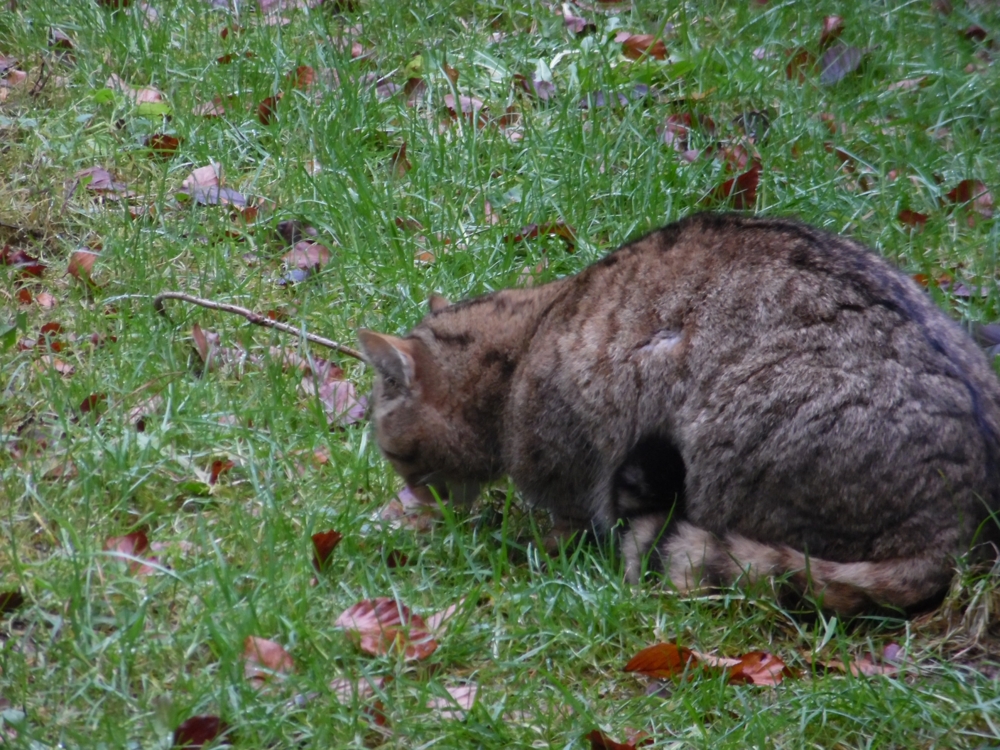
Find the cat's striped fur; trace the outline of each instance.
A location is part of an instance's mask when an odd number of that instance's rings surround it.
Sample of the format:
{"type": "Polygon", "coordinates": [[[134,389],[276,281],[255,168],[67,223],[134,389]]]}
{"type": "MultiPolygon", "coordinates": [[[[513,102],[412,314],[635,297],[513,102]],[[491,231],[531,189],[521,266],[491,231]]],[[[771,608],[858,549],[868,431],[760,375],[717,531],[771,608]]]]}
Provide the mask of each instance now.
{"type": "Polygon", "coordinates": [[[559,527],[619,528],[629,578],[637,580],[644,560],[663,569],[679,590],[779,575],[829,609],[847,613],[882,605],[908,609],[925,605],[947,590],[956,558],[978,545],[977,554],[995,554],[1000,503],[1000,386],[984,355],[911,279],[859,244],[792,221],[703,214],[667,226],[623,247],[578,274],[531,289],[510,289],[450,305],[436,298],[430,314],[403,339],[365,331],[358,335],[367,358],[377,371],[373,414],[379,446],[409,484],[468,485],[510,475],[527,501],[551,511],[559,527]]]}

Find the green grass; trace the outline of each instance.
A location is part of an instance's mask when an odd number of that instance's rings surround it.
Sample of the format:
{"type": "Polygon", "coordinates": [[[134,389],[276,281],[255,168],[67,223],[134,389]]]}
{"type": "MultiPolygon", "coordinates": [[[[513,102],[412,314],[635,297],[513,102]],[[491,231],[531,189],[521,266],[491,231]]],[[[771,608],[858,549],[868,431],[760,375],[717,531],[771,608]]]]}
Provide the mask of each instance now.
{"type": "MultiPolygon", "coordinates": [[[[771,127],[756,147],[763,167],[755,210],[788,215],[862,239],[915,274],[950,274],[985,293],[965,299],[932,287],[936,299],[963,320],[992,321],[1000,315],[1000,221],[954,211],[944,196],[964,178],[1000,190],[1000,81],[995,50],[962,34],[972,23],[1000,33],[996,4],[958,2],[947,17],[924,3],[636,3],[617,13],[582,11],[598,31],[578,37],[542,2],[361,1],[353,11],[289,11],[286,26],[266,25],[247,3],[237,19],[198,0],[159,3],[151,24],[136,5],[116,12],[89,1],[49,0],[0,12],[0,54],[18,58],[29,79],[0,104],[0,241],[42,257],[49,270],[27,288],[54,296],[54,309],[17,303],[18,271],[0,265],[0,326],[24,312],[25,339],[51,320],[62,324],[60,359],[76,367],[68,378],[43,366],[41,349],[0,351],[0,591],[21,589],[27,602],[0,620],[0,746],[169,748],[174,727],[193,714],[219,714],[235,729],[237,747],[586,747],[585,733],[598,726],[621,741],[628,727],[650,731],[656,747],[994,747],[999,727],[997,580],[967,574],[942,613],[912,622],[791,617],[765,591],[683,600],[654,585],[627,588],[611,550],[584,547],[547,560],[531,542],[538,530],[507,486],[470,511],[457,511],[428,533],[386,527],[374,517],[399,488],[365,424],[330,430],[321,408],[277,362],[201,376],[190,333],[195,322],[258,355],[295,342],[228,316],[169,302],[169,319],[153,313],[151,294],[173,289],[257,309],[286,309],[295,324],[351,345],[358,326],[400,333],[420,319],[429,292],[458,298],[517,284],[524,268],[546,261],[542,279],[575,272],[627,238],[698,209],[703,196],[732,174],[715,158],[684,162],[656,133],[670,113],[712,117],[720,140],[737,142],[743,113],[765,111],[771,127]],[[805,675],[772,688],[727,686],[719,675],[669,683],[656,696],[620,668],[644,645],[671,640],[728,656],[769,649],[805,675]],[[350,604],[374,596],[393,596],[423,615],[466,600],[433,657],[417,664],[359,653],[332,623],[350,604]],[[786,50],[817,47],[822,18],[844,15],[843,42],[868,49],[865,66],[832,87],[785,78],[786,50]],[[268,201],[257,223],[246,229],[222,207],[179,204],[174,197],[187,173],[212,161],[222,164],[225,185],[268,201]],[[302,284],[280,287],[282,246],[272,230],[284,218],[311,224],[334,254],[330,264],[302,284]],[[907,657],[896,679],[813,674],[801,654],[816,649],[829,658],[877,653],[888,643],[901,644],[907,657]],[[298,668],[283,684],[259,693],[244,679],[240,653],[248,635],[274,639],[289,649],[298,668]],[[493,127],[447,122],[445,63],[459,71],[457,92],[481,98],[494,118],[512,103],[523,113],[520,141],[493,127]],[[94,202],[84,186],[66,198],[75,171],[103,165],[156,211],[134,220],[119,201],[94,202]],[[138,578],[103,550],[105,539],[141,528],[168,548],[157,553],[164,571],[138,578]],[[333,678],[394,677],[380,692],[389,732],[379,733],[363,704],[339,702],[327,686],[333,678]],[[162,90],[172,111],[169,122],[101,89],[111,74],[162,90]],[[616,29],[658,34],[666,25],[670,60],[626,61],[613,39],[616,29]],[[478,683],[479,700],[465,721],[444,720],[424,705],[447,686],[478,683]],[[400,85],[416,70],[429,86],[422,106],[377,97],[373,80],[384,75],[400,85]],[[510,242],[521,225],[560,220],[577,230],[573,253],[556,237],[510,242]],[[93,291],[63,273],[72,250],[100,244],[93,291]],[[314,587],[310,535],[331,527],[345,536],[314,587]],[[185,498],[183,485],[220,457],[236,462],[207,497],[185,498]],[[579,108],[588,92],[630,91],[640,82],[657,93],[622,107],[579,108]],[[511,77],[550,71],[557,93],[546,103],[516,92],[511,77]],[[181,137],[180,151],[168,160],[150,159],[142,141],[156,131],[181,137]],[[358,23],[370,57],[355,60],[328,40],[358,23]],[[284,77],[307,64],[328,82],[294,91],[284,77]],[[225,118],[192,115],[198,103],[234,95],[225,118]],[[69,33],[75,47],[61,60],[48,46],[50,26],[69,33]],[[260,124],[256,105],[283,89],[275,123],[260,124]],[[78,413],[90,394],[106,394],[108,408],[98,421],[78,413]],[[916,234],[896,218],[905,207],[931,216],[916,234]],[[412,170],[397,176],[389,160],[405,141],[412,170]],[[141,433],[129,412],[159,395],[141,433]],[[827,142],[855,156],[853,174],[824,146],[827,142]],[[922,87],[890,92],[889,83],[925,76],[922,87]],[[388,567],[392,549],[409,555],[410,566],[388,567]],[[76,473],[53,479],[50,470],[70,460],[76,473]],[[86,340],[94,333],[116,338],[95,349],[86,340]],[[326,465],[307,458],[317,448],[330,451],[326,465]],[[396,219],[417,219],[423,229],[398,228],[396,219]],[[245,28],[223,40],[219,31],[237,22],[245,28]],[[486,220],[487,199],[501,221],[486,220]]],[[[365,391],[371,373],[345,359],[346,374],[365,391]]]]}

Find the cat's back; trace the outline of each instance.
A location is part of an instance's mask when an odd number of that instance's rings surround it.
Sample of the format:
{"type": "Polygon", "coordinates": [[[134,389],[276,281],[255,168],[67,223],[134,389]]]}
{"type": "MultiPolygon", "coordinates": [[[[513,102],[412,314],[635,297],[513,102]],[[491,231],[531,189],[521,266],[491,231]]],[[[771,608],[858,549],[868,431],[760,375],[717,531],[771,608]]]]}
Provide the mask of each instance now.
{"type": "Polygon", "coordinates": [[[517,387],[514,423],[535,414],[525,446],[543,434],[554,443],[567,434],[587,435],[589,455],[606,457],[612,465],[650,434],[674,444],[685,460],[689,501],[711,500],[711,517],[697,519],[708,529],[737,528],[772,541],[790,538],[790,528],[807,529],[811,549],[824,550],[831,559],[877,558],[889,542],[861,534],[862,527],[890,527],[924,507],[929,518],[912,542],[917,545],[931,541],[934,524],[949,517],[943,499],[951,496],[966,510],[1000,505],[997,470],[1000,453],[1000,386],[983,354],[910,278],[857,242],[791,221],[709,214],[692,216],[626,245],[573,278],[537,333],[517,387]],[[852,548],[829,548],[829,539],[850,539],[852,548]],[[859,516],[864,497],[876,504],[859,516]]]}

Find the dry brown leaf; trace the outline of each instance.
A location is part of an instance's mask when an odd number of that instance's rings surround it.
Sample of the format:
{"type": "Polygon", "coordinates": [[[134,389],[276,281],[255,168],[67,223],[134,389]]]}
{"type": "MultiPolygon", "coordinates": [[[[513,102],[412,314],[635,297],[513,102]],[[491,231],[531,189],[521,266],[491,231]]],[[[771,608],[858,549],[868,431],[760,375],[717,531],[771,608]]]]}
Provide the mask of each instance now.
{"type": "Polygon", "coordinates": [[[435,697],[429,700],[426,706],[428,710],[435,712],[443,720],[463,720],[474,705],[478,691],[478,687],[474,682],[469,684],[446,688],[450,697],[435,697]]]}
{"type": "Polygon", "coordinates": [[[791,677],[795,675],[780,658],[767,652],[755,651],[747,654],[740,658],[739,663],[729,670],[727,680],[731,684],[747,684],[772,686],[778,684],[786,677],[791,677]]]}
{"type": "Polygon", "coordinates": [[[173,735],[173,748],[181,749],[200,748],[212,742],[229,731],[229,726],[217,716],[211,715],[197,715],[187,719],[176,728],[173,735]]]}
{"type": "Polygon", "coordinates": [[[698,662],[692,650],[670,643],[661,643],[644,649],[635,655],[624,667],[625,672],[634,672],[658,679],[663,679],[675,676],[691,670],[698,662]]]}
{"type": "Polygon", "coordinates": [[[395,600],[384,596],[375,599],[361,601],[343,612],[334,623],[335,627],[343,628],[362,651],[374,655],[383,655],[395,652],[403,654],[408,660],[420,660],[428,657],[437,649],[437,643],[430,634],[426,624],[420,616],[412,614],[408,608],[395,600]]]}
{"type": "Polygon", "coordinates": [[[242,658],[244,666],[244,676],[255,688],[260,688],[272,680],[282,681],[294,668],[294,662],[290,654],[279,644],[273,641],[249,635],[245,640],[242,658]]]}
{"type": "Polygon", "coordinates": [[[200,188],[205,189],[211,187],[218,187],[220,183],[221,172],[222,170],[220,165],[216,163],[212,163],[195,169],[182,181],[181,188],[188,190],[194,190],[200,188]]]}
{"type": "Polygon", "coordinates": [[[660,60],[665,60],[669,54],[662,39],[654,35],[648,34],[629,34],[625,32],[619,32],[615,39],[622,44],[623,54],[630,59],[637,60],[647,56],[660,60]]]}
{"type": "Polygon", "coordinates": [[[314,549],[313,564],[314,568],[319,572],[324,568],[333,552],[344,536],[339,532],[331,529],[326,531],[314,533],[311,537],[314,549]]]}
{"type": "Polygon", "coordinates": [[[162,93],[157,89],[150,87],[135,88],[126,83],[117,75],[113,73],[106,82],[106,87],[117,90],[137,104],[148,103],[160,103],[164,101],[162,93]]]}
{"type": "Polygon", "coordinates": [[[293,248],[283,256],[283,260],[288,266],[308,271],[318,271],[330,261],[332,257],[331,251],[325,246],[316,242],[303,240],[294,244],[293,248]]]}
{"type": "Polygon", "coordinates": [[[149,550],[149,541],[145,530],[141,529],[120,537],[109,537],[104,543],[104,550],[115,554],[127,559],[129,563],[129,571],[136,576],[144,576],[156,572],[156,568],[147,563],[157,564],[157,558],[146,558],[143,554],[149,550]]]}
{"type": "Polygon", "coordinates": [[[91,274],[95,262],[97,258],[97,253],[91,250],[77,250],[71,254],[68,265],[68,273],[78,280],[91,285],[94,284],[91,274]]]}
{"type": "Polygon", "coordinates": [[[381,509],[378,515],[381,520],[389,521],[394,527],[408,528],[416,531],[423,532],[429,531],[441,518],[441,509],[431,493],[426,487],[412,488],[406,486],[385,507],[381,509]]]}

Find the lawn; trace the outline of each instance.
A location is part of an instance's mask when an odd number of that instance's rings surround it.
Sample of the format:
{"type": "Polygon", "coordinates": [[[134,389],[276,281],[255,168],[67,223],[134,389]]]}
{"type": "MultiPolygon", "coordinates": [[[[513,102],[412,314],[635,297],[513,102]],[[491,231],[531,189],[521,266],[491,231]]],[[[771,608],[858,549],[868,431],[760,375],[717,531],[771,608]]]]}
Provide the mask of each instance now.
{"type": "Polygon", "coordinates": [[[981,748],[1000,744],[1000,588],[996,575],[965,569],[941,610],[912,620],[832,617],[783,611],[766,588],[681,598],[655,582],[629,587],[612,544],[570,546],[553,558],[538,549],[547,523],[502,483],[471,508],[413,507],[378,451],[361,407],[372,373],[356,360],[224,313],[169,299],[158,315],[153,296],[170,290],[236,305],[353,347],[359,326],[399,334],[421,319],[431,292],[457,298],[574,273],[630,237],[708,206],[791,216],[862,240],[919,278],[938,303],[964,322],[992,322],[1000,318],[1000,227],[990,197],[1000,188],[1000,9],[995,1],[590,3],[334,0],[323,2],[171,1],[9,0],[0,9],[0,663],[0,747],[160,748],[226,741],[243,748],[605,747],[592,730],[624,743],[633,729],[647,732],[653,748],[981,748]],[[680,675],[659,680],[622,670],[640,649],[664,642],[727,658],[766,650],[789,668],[777,684],[736,683],[730,670],[693,660],[680,675]],[[380,640],[341,625],[369,622],[364,604],[381,596],[406,623],[380,640]],[[329,555],[314,550],[313,535],[334,530],[342,537],[329,555]]]}

